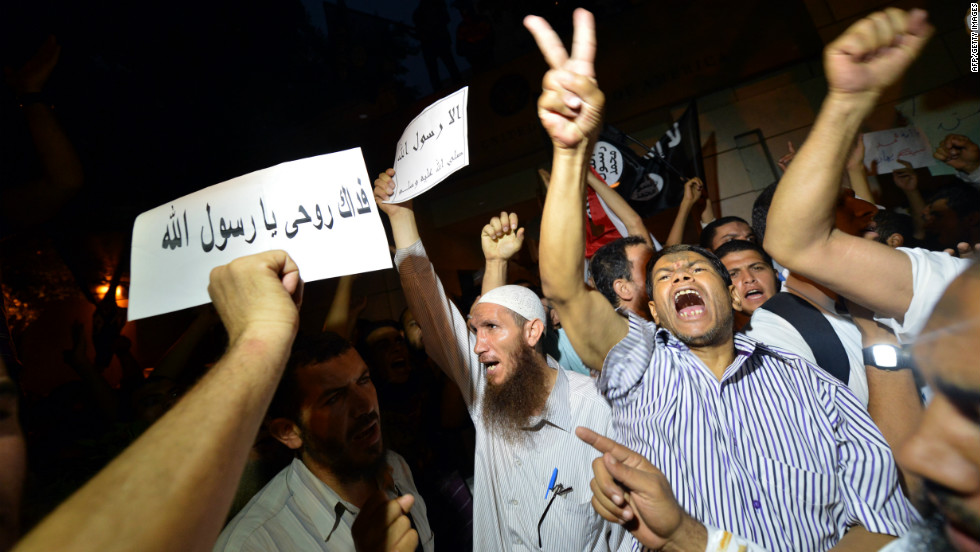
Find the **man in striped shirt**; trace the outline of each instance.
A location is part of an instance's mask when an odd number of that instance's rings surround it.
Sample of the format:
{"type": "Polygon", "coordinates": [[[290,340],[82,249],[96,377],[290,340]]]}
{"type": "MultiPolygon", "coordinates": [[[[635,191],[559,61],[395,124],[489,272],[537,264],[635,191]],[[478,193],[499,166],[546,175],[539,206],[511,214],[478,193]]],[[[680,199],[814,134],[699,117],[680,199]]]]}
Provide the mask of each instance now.
{"type": "MultiPolygon", "coordinates": [[[[475,550],[500,551],[518,550],[579,551],[611,551],[630,545],[621,526],[604,521],[591,507],[590,463],[598,454],[572,434],[576,426],[585,426],[601,431],[613,431],[609,406],[596,390],[590,377],[558,368],[557,362],[542,352],[545,312],[538,296],[528,289],[516,285],[490,288],[489,279],[501,283],[499,267],[491,267],[489,255],[482,297],[473,307],[467,321],[447,296],[421,242],[410,201],[399,204],[382,203],[394,192],[391,169],[375,180],[375,197],[381,210],[390,218],[396,249],[395,259],[408,305],[427,334],[426,349],[431,358],[459,386],[476,431],[473,543],[475,550]]],[[[507,217],[501,216],[502,234],[519,234],[507,217]]]]}
{"type": "Polygon", "coordinates": [[[576,10],[572,52],[569,57],[556,34],[542,18],[528,17],[525,21],[551,68],[545,76],[537,111],[554,145],[552,183],[543,212],[540,266],[544,293],[558,310],[572,342],[586,364],[604,366],[598,384],[612,404],[614,423],[622,441],[661,470],[684,513],[663,545],[682,544],[703,550],[707,541],[705,526],[724,527],[770,550],[874,550],[907,530],[916,515],[902,494],[891,451],[861,405],[846,387],[796,356],[778,353],[732,330],[733,310],[742,303],[723,266],[711,253],[693,245],[668,248],[658,253],[646,277],[653,323],[617,314],[600,294],[582,284],[583,222],[575,214],[580,208],[587,164],[601,124],[604,96],[597,86],[593,63],[595,48],[594,23],[588,11],[576,10]]]}

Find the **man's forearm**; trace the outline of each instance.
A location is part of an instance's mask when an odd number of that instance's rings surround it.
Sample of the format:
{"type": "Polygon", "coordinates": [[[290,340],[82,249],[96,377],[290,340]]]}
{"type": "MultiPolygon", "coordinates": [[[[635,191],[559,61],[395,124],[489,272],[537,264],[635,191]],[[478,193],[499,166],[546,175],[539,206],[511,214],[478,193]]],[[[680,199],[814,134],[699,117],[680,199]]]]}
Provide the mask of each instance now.
{"type": "Polygon", "coordinates": [[[879,550],[895,539],[895,536],[870,532],[862,526],[853,526],[844,536],[831,550],[837,552],[843,552],[847,551],[862,552],[875,550],[879,550]]]}
{"type": "Polygon", "coordinates": [[[493,289],[506,285],[507,279],[508,261],[499,259],[495,260],[486,260],[481,294],[485,294],[493,289]]]}
{"type": "Polygon", "coordinates": [[[540,268],[543,292],[545,296],[559,304],[581,291],[584,286],[583,262],[585,247],[583,205],[583,199],[587,154],[587,147],[583,145],[575,150],[555,150],[551,181],[542,216],[540,248],[540,268]]]}
{"type": "Polygon", "coordinates": [[[389,216],[396,249],[403,249],[420,240],[420,236],[417,227],[414,211],[408,209],[404,209],[395,214],[389,216]]]}
{"type": "Polygon", "coordinates": [[[650,238],[650,234],[640,216],[619,193],[595,176],[591,170],[586,169],[586,181],[602,201],[607,205],[614,215],[622,221],[629,235],[643,238],[652,249],[653,244],[650,238]]]}
{"type": "Polygon", "coordinates": [[[806,259],[805,249],[828,239],[835,225],[835,210],[843,167],[850,154],[850,147],[862,121],[874,105],[877,96],[863,95],[844,96],[831,94],[825,100],[809,137],[777,186],[768,217],[764,247],[776,260],[791,270],[799,270],[798,260],[806,259]]]}
{"type": "Polygon", "coordinates": [[[292,340],[251,333],[243,336],[181,401],[93,479],[65,502],[21,541],[16,551],[210,550],[224,522],[248,454],[285,364],[292,340]],[[134,516],[134,508],[144,513],[134,516]]]}

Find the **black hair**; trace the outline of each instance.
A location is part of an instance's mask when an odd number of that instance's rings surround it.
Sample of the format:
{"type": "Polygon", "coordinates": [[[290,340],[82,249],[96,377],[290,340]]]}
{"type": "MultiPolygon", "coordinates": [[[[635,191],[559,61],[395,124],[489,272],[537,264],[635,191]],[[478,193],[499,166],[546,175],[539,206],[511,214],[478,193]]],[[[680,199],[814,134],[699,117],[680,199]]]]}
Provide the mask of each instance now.
{"type": "Polygon", "coordinates": [[[763,243],[766,230],[768,212],[770,208],[772,201],[778,182],[775,182],[765,187],[753,203],[752,214],[752,227],[760,244],[763,243]]]}
{"type": "Polygon", "coordinates": [[[602,246],[595,252],[589,263],[589,270],[597,290],[615,307],[619,306],[619,298],[614,289],[614,284],[617,279],[624,279],[632,282],[631,267],[625,248],[636,245],[646,245],[646,241],[638,236],[628,236],[617,239],[602,246]]]}
{"type": "Polygon", "coordinates": [[[657,261],[663,257],[669,255],[682,252],[693,252],[705,257],[716,272],[722,279],[725,285],[726,289],[733,284],[729,273],[724,265],[715,254],[705,248],[693,245],[685,244],[677,244],[665,248],[655,253],[647,264],[646,271],[647,280],[646,287],[648,295],[652,300],[654,296],[653,291],[653,282],[652,271],[657,261]]]}
{"type": "Polygon", "coordinates": [[[728,255],[734,253],[744,251],[753,251],[758,253],[767,264],[771,267],[773,266],[773,261],[771,257],[759,244],[745,240],[732,240],[721,245],[714,253],[720,261],[728,255]]]}
{"type": "Polygon", "coordinates": [[[914,223],[911,216],[884,209],[880,209],[876,214],[874,218],[875,226],[878,237],[876,241],[883,243],[887,243],[887,239],[892,235],[897,233],[903,237],[904,245],[907,247],[914,242],[914,223]]]}
{"type": "Polygon", "coordinates": [[[700,237],[699,243],[702,248],[710,250],[713,241],[717,232],[718,227],[734,222],[740,222],[751,228],[747,221],[737,216],[726,216],[715,220],[710,223],[703,228],[700,237]]]}
{"type": "Polygon", "coordinates": [[[298,369],[311,365],[326,362],[343,354],[352,349],[351,343],[343,337],[333,332],[322,332],[324,333],[301,335],[295,340],[283,374],[267,413],[267,419],[284,418],[299,423],[302,394],[296,374],[298,369]]]}
{"type": "Polygon", "coordinates": [[[980,211],[980,191],[968,184],[955,184],[946,186],[940,189],[927,200],[927,205],[931,204],[940,199],[946,199],[948,208],[955,212],[959,218],[965,217],[972,213],[980,211]]]}

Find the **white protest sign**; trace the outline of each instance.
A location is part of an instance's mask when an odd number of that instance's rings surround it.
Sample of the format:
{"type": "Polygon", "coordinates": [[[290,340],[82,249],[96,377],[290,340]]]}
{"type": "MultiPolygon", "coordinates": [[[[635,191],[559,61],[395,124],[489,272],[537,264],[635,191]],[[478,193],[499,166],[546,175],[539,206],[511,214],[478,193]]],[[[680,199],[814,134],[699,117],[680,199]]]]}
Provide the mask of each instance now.
{"type": "Polygon", "coordinates": [[[139,215],[134,223],[131,263],[128,317],[134,320],[195,306],[211,301],[207,292],[210,271],[239,257],[275,249],[286,250],[297,264],[304,282],[392,267],[387,240],[373,197],[372,190],[360,148],[281,164],[220,183],[183,197],[139,215]]]}
{"type": "MultiPolygon", "coordinates": [[[[929,144],[935,148],[950,134],[965,135],[975,142],[980,141],[980,103],[968,91],[950,90],[946,86],[898,103],[894,108],[923,132],[929,144]]],[[[935,161],[929,170],[932,175],[955,174],[956,170],[942,162],[935,161]]]]}
{"type": "Polygon", "coordinates": [[[393,167],[396,171],[394,192],[387,203],[399,203],[414,198],[441,182],[451,174],[468,165],[468,86],[430,105],[409,124],[399,140],[393,167]]]}
{"type": "Polygon", "coordinates": [[[873,160],[877,162],[877,174],[886,174],[905,167],[898,160],[908,162],[915,168],[927,167],[933,164],[932,149],[922,131],[915,126],[906,127],[866,133],[863,138],[865,147],[864,166],[871,168],[873,160]]]}

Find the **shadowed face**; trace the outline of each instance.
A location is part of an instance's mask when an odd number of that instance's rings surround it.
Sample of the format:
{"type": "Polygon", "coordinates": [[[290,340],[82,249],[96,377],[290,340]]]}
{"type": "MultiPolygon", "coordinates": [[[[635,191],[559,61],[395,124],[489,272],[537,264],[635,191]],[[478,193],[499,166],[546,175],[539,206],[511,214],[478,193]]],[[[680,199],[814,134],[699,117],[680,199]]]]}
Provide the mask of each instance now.
{"type": "Polygon", "coordinates": [[[304,462],[312,461],[327,467],[341,479],[355,480],[370,477],[375,473],[378,465],[384,461],[384,450],[381,433],[377,395],[367,366],[354,348],[325,362],[308,365],[297,369],[296,376],[302,399],[300,427],[304,462]]]}
{"type": "Polygon", "coordinates": [[[714,269],[708,259],[693,251],[683,251],[666,255],[658,260],[652,269],[653,295],[650,307],[655,323],[664,327],[689,346],[704,346],[718,344],[733,337],[733,287],[726,287],[724,280],[714,269]]]}
{"type": "Polygon", "coordinates": [[[745,240],[755,243],[757,239],[752,229],[747,223],[739,221],[733,221],[717,227],[711,243],[711,250],[713,251],[725,243],[735,240],[745,240]]]}
{"type": "Polygon", "coordinates": [[[365,340],[371,351],[370,357],[375,361],[373,365],[376,369],[381,371],[382,382],[386,381],[394,384],[405,383],[409,379],[412,369],[407,341],[400,331],[390,326],[384,326],[371,332],[365,340]]]}
{"type": "Polygon", "coordinates": [[[945,519],[945,532],[951,544],[960,551],[980,550],[980,372],[976,360],[977,345],[980,341],[980,268],[975,265],[952,283],[935,309],[926,327],[915,343],[913,351],[916,364],[935,394],[928,406],[919,428],[899,451],[898,460],[903,469],[924,479],[928,499],[945,519]]]}
{"type": "Polygon", "coordinates": [[[848,234],[876,239],[877,235],[875,231],[876,226],[874,222],[874,218],[878,211],[877,207],[873,204],[856,197],[852,189],[842,187],[838,200],[835,216],[835,224],[838,229],[848,234]]]}
{"type": "Polygon", "coordinates": [[[642,315],[649,301],[646,291],[646,266],[653,254],[652,248],[644,244],[637,244],[635,245],[627,246],[625,250],[630,266],[630,281],[625,284],[631,287],[632,298],[625,306],[642,315]]]}

